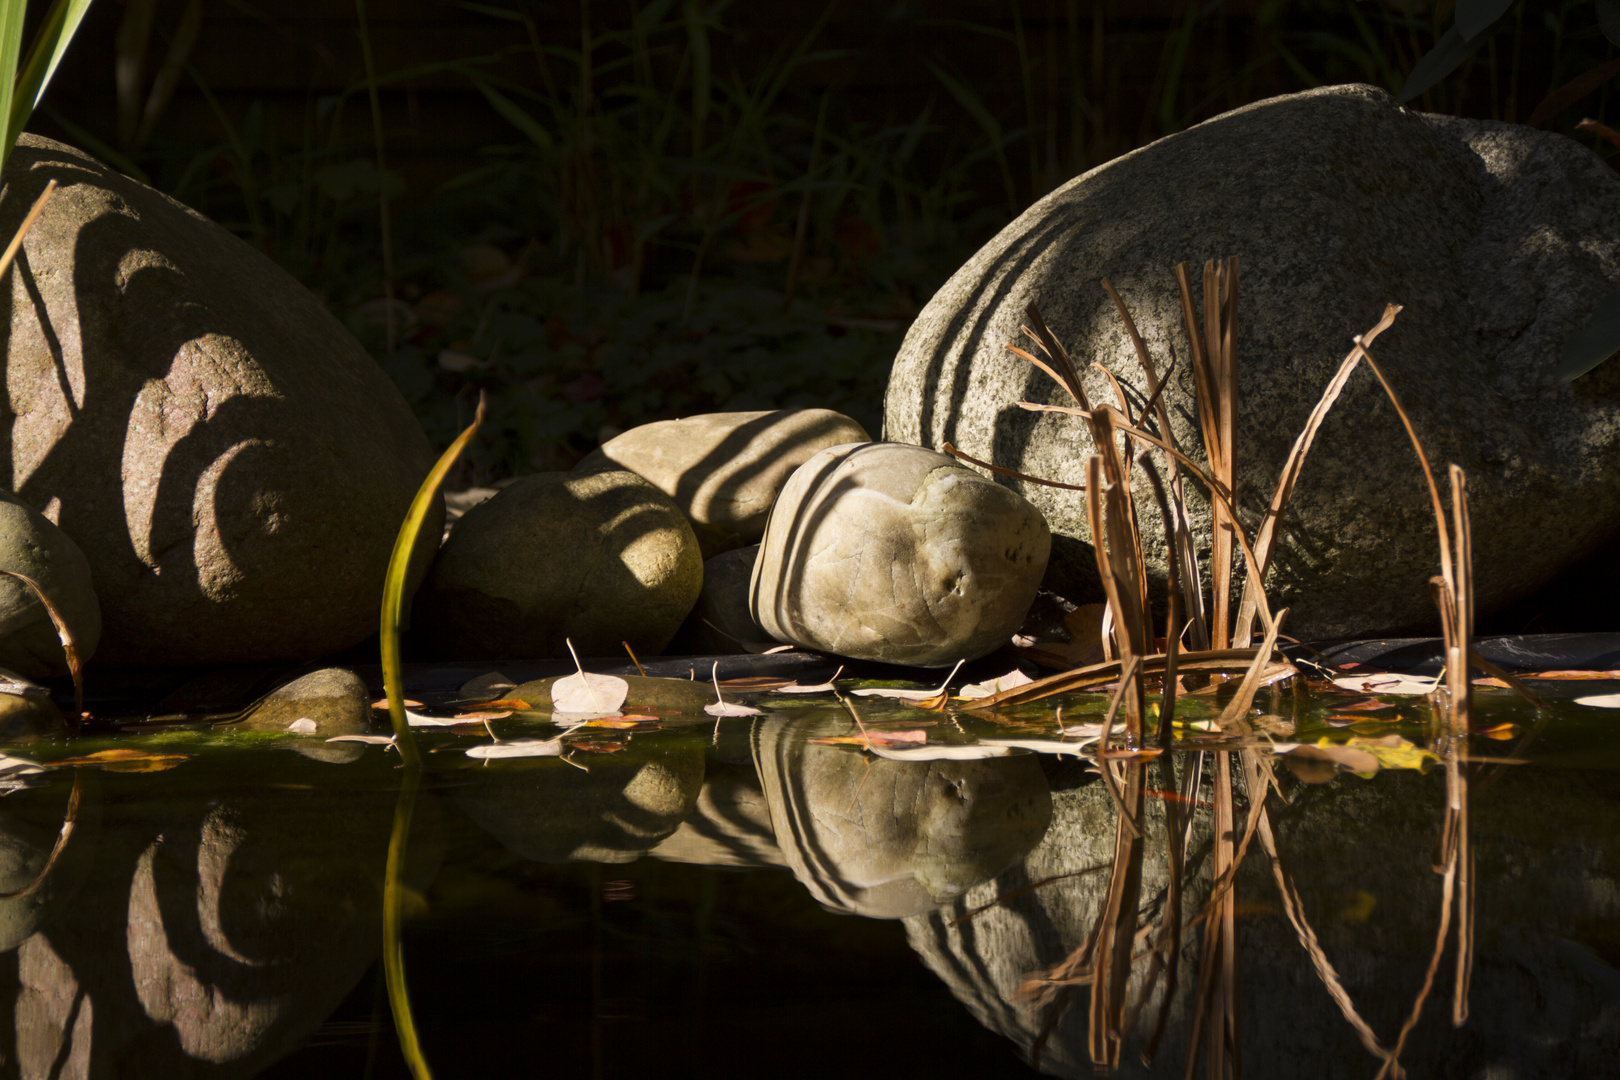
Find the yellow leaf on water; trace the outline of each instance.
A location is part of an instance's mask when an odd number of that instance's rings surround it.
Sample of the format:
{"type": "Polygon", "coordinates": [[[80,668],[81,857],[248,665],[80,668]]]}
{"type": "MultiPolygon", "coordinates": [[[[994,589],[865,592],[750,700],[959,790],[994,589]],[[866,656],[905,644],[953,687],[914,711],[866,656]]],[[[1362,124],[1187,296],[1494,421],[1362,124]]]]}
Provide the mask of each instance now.
{"type": "Polygon", "coordinates": [[[1401,736],[1392,734],[1380,738],[1352,737],[1344,745],[1367,752],[1377,759],[1380,766],[1387,769],[1423,769],[1427,762],[1439,760],[1436,754],[1419,747],[1401,736]]]}

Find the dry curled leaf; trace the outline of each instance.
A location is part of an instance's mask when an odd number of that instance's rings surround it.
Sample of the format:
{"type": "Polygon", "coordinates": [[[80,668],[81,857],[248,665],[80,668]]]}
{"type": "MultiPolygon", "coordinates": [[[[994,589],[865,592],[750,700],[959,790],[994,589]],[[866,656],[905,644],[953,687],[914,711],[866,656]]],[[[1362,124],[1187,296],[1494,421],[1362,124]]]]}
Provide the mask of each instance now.
{"type": "Polygon", "coordinates": [[[812,738],[805,740],[810,743],[824,745],[850,745],[866,748],[877,746],[892,747],[917,746],[927,744],[927,733],[922,730],[901,730],[899,731],[864,731],[849,735],[812,738]]]}
{"type": "Polygon", "coordinates": [[[1364,675],[1343,676],[1332,680],[1333,684],[1343,689],[1374,695],[1426,695],[1432,693],[1438,684],[1435,678],[1418,678],[1392,673],[1377,673],[1364,675]]]}

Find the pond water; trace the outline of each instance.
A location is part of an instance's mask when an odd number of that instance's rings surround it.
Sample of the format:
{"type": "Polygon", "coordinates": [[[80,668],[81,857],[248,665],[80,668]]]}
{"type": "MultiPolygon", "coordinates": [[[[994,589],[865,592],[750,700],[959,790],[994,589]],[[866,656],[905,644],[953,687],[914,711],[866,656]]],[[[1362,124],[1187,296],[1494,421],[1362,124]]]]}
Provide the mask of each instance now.
{"type": "MultiPolygon", "coordinates": [[[[1198,1075],[1327,1076],[1559,1077],[1613,1075],[1620,1052],[1620,752],[1609,711],[1573,699],[1620,692],[1615,681],[1535,681],[1540,711],[1506,688],[1478,687],[1470,736],[1441,737],[1424,699],[1342,692],[1315,678],[1306,687],[1263,689],[1241,732],[1207,730],[1225,692],[1181,698],[1170,752],[1096,760],[1084,726],[1101,720],[1110,696],[1097,691],[982,712],[954,699],[938,711],[880,697],[851,698],[860,717],[831,693],[790,696],[735,682],[725,695],[762,715],[715,718],[685,702],[624,709],[647,719],[576,729],[544,756],[488,758],[468,754],[565,731],[535,711],[419,733],[426,768],[411,785],[393,749],[188,725],[11,746],[32,762],[0,776],[0,996],[12,1013],[0,1026],[6,1076],[407,1077],[381,963],[385,897],[402,905],[405,990],[424,1057],[438,1077],[536,1074],[567,1076],[1092,1075],[1097,1056],[1128,1075],[1183,1075],[1191,1047],[1198,1075]],[[1283,748],[1320,741],[1367,746],[1378,763],[1359,772],[1283,748]],[[1270,771],[1277,783],[1252,834],[1249,797],[1270,771]],[[1122,827],[1115,802],[1141,789],[1141,816],[1122,827]],[[1092,1001],[1095,968],[1116,1011],[1092,1001]],[[1211,886],[1240,854],[1231,891],[1211,886]],[[402,868],[385,891],[391,839],[402,868]],[[43,875],[72,804],[70,834],[43,875]]],[[[413,697],[444,706],[468,671],[415,669],[413,697]]],[[[832,673],[817,658],[783,658],[776,666],[807,684],[832,673]]],[[[497,696],[502,680],[482,679],[465,701],[497,696]]],[[[841,692],[882,683],[840,680],[841,692]]]]}

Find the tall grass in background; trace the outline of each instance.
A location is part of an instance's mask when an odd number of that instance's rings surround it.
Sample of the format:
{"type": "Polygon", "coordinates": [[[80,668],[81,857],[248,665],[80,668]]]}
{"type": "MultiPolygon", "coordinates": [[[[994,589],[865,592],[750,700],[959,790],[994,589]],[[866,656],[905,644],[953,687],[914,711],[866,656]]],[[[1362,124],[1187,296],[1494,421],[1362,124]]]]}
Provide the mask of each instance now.
{"type": "MultiPolygon", "coordinates": [[[[308,96],[297,111],[213,89],[188,50],[206,46],[208,19],[185,4],[150,84],[127,76],[118,90],[132,140],[98,139],[90,118],[53,114],[67,137],[227,224],[305,280],[371,347],[441,446],[466,425],[479,391],[489,394],[489,425],[452,483],[568,466],[607,433],[648,420],[714,409],[821,403],[876,426],[889,362],[911,317],[956,267],[1009,218],[1073,176],[1153,139],[1260,98],[1335,82],[1371,81],[1435,111],[1544,123],[1614,153],[1599,128],[1574,129],[1583,118],[1605,122],[1617,54],[1605,30],[1613,3],[1480,0],[1410,11],[1405,4],[1179,2],[1165,16],[1112,14],[1091,0],[1018,0],[972,21],[940,17],[949,8],[889,8],[866,39],[845,32],[849,12],[829,7],[791,31],[766,38],[745,9],[710,0],[585,4],[562,19],[521,0],[475,0],[459,10],[509,32],[509,45],[489,55],[437,55],[429,41],[405,58],[382,50],[337,93],[308,96]],[[417,148],[393,111],[425,79],[462,87],[506,134],[459,162],[454,177],[427,185],[413,163],[417,148]],[[167,130],[159,115],[173,93],[200,97],[216,124],[209,141],[167,130]],[[845,90],[849,71],[899,70],[911,89],[874,109],[845,90]],[[1472,32],[1455,64],[1417,89],[1418,67],[1463,31],[1472,32]]],[[[142,71],[139,50],[165,35],[145,24],[120,33],[120,72],[142,71]]],[[[138,0],[124,15],[150,14],[166,0],[138,0]]]]}

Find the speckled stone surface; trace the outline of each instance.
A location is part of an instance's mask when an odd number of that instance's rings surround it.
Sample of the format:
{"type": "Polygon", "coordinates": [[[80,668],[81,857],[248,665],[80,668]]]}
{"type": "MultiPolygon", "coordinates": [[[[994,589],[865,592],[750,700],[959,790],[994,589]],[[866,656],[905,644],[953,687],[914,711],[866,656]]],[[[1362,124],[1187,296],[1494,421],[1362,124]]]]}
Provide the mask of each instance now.
{"type": "Polygon", "coordinates": [[[520,479],[465,514],[438,555],[414,607],[413,624],[431,638],[441,657],[471,659],[560,657],[568,655],[565,640],[570,639],[581,657],[619,654],[626,640],[641,654],[657,655],[691,610],[701,589],[703,569],[698,545],[689,523],[666,494],[630,471],[614,469],[582,473],[542,473],[520,479]]]}
{"type": "Polygon", "coordinates": [[[0,483],[61,527],[88,559],[103,617],[101,663],[136,665],[301,659],[350,646],[376,630],[378,601],[396,530],[435,456],[420,425],[387,375],[312,294],[265,255],[179,203],[62,144],[24,134],[6,165],[0,229],[9,238],[50,178],[60,185],[30,232],[5,285],[5,387],[0,483]]]}
{"type": "Polygon", "coordinates": [[[1023,498],[936,452],[893,443],[868,443],[824,449],[798,469],[783,490],[762,541],[751,584],[751,613],[760,626],[777,640],[841,656],[924,666],[943,666],[985,655],[1007,642],[1031,605],[1047,563],[1050,535],[1040,513],[1023,498]]]}
{"type": "MultiPolygon", "coordinates": [[[[1110,278],[1126,301],[1161,374],[1173,353],[1180,358],[1165,396],[1181,448],[1203,460],[1174,265],[1188,262],[1199,298],[1203,261],[1233,255],[1241,259],[1238,348],[1241,395],[1236,454],[1240,505],[1251,532],[1302,424],[1352,343],[1394,301],[1405,309],[1373,351],[1410,414],[1443,486],[1446,462],[1457,462],[1468,474],[1478,606],[1482,613],[1527,593],[1620,531],[1620,364],[1610,363],[1564,387],[1548,382],[1564,339],[1620,281],[1620,179],[1591,152],[1563,136],[1512,125],[1415,114],[1371,86],[1337,86],[1257,103],[1166,138],[1079,177],[1029,209],[957,272],[916,319],[895,362],[885,405],[885,438],[936,448],[946,441],[995,464],[1070,483],[1082,483],[1089,439],[1080,420],[1019,410],[1018,400],[1072,405],[1047,377],[1007,352],[1033,300],[1081,368],[1099,361],[1137,392],[1146,382],[1101,278],[1110,278]]],[[[1399,420],[1365,366],[1352,379],[1316,440],[1282,527],[1268,585],[1275,607],[1292,606],[1287,631],[1299,637],[1365,636],[1429,624],[1435,615],[1425,582],[1438,570],[1438,549],[1422,473],[1399,420]]],[[[1082,495],[1002,479],[1041,509],[1054,530],[1053,579],[1080,594],[1095,577],[1082,495]]],[[[1140,507],[1151,573],[1162,589],[1164,544],[1158,513],[1140,507]]],[[[1093,402],[1116,402],[1100,371],[1084,376],[1093,402]]],[[[1208,506],[1194,490],[1194,532],[1207,548],[1208,506]]]]}

